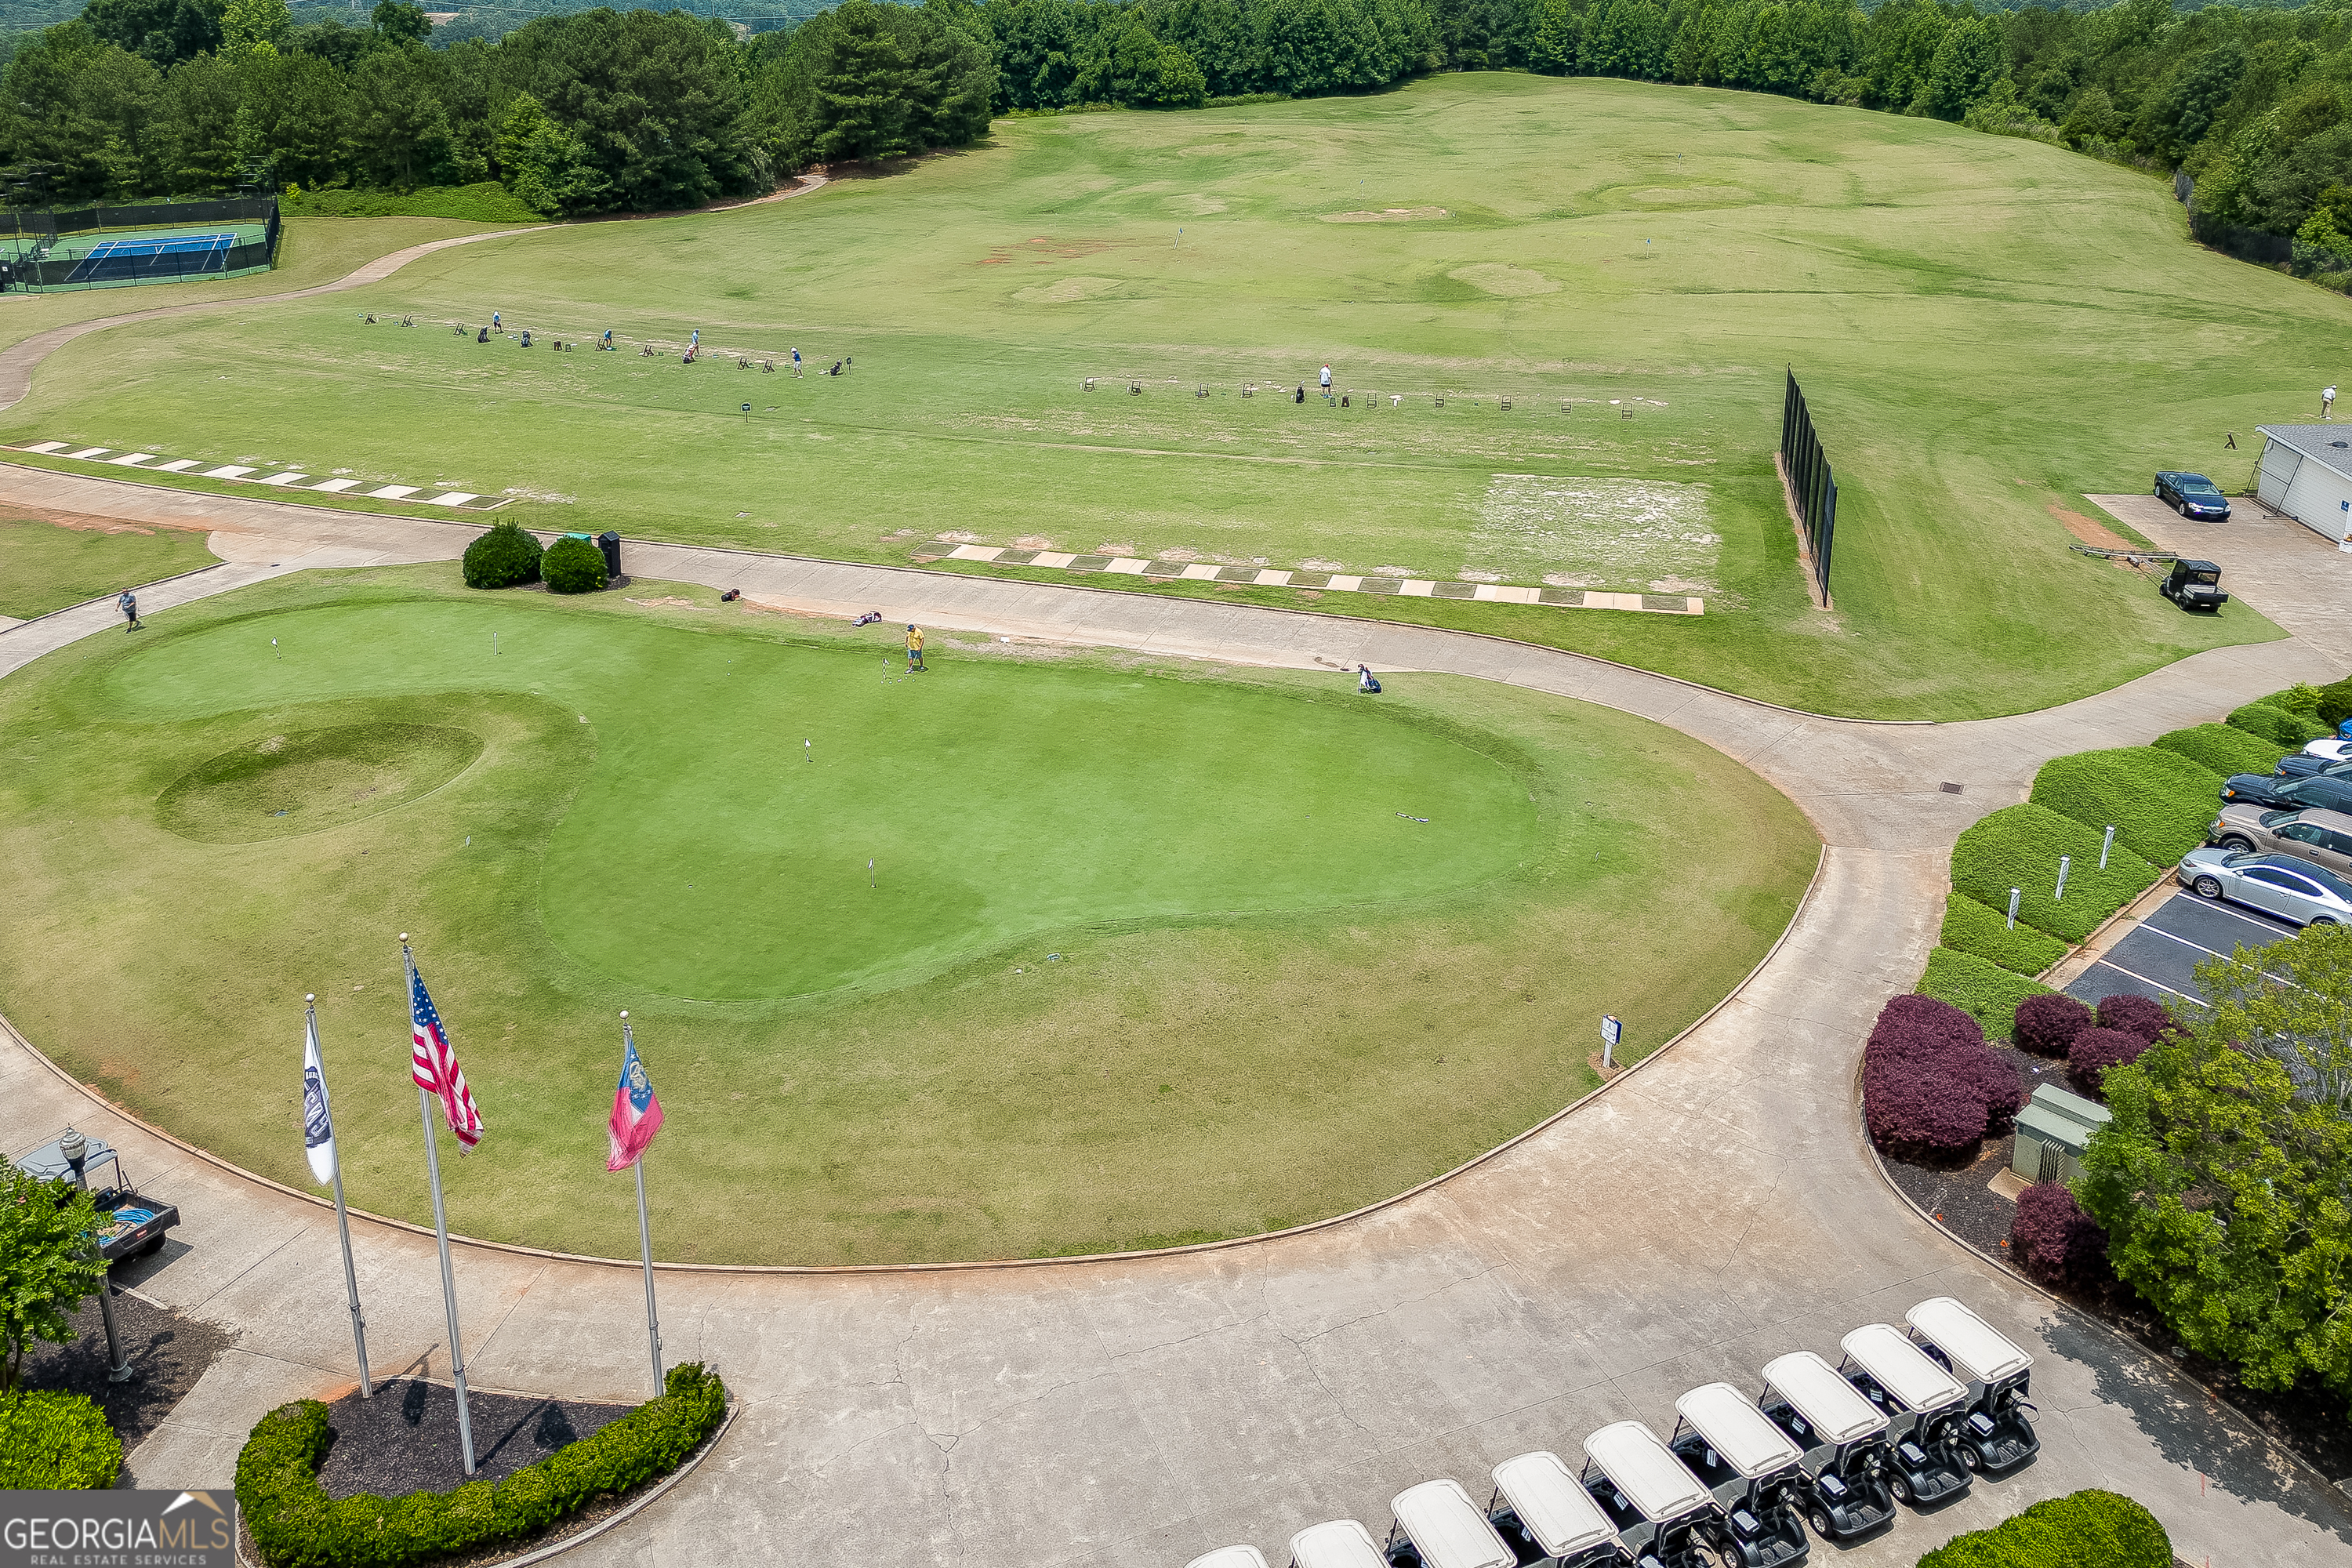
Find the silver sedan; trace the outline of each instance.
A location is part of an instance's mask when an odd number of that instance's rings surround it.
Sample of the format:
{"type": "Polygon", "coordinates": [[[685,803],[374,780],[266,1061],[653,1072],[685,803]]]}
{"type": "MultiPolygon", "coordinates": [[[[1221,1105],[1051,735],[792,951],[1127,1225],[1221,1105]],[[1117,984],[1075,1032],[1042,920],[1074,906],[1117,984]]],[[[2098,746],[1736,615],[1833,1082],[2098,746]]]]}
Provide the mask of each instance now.
{"type": "Polygon", "coordinates": [[[2202,898],[2237,902],[2301,926],[2352,924],[2352,881],[2305,861],[2284,855],[2236,853],[2216,848],[2198,848],[2188,853],[2178,870],[2178,880],[2202,898]]]}

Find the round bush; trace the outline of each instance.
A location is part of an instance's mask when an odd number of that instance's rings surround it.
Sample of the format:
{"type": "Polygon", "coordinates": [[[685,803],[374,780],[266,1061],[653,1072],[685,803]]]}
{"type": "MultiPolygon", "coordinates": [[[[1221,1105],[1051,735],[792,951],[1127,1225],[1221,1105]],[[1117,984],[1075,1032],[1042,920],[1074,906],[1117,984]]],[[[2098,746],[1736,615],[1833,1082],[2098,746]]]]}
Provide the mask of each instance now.
{"type": "Polygon", "coordinates": [[[2032,1054],[2053,1058],[2064,1058],[2075,1035],[2094,1023],[2092,1010],[2073,997],[2054,993],[2029,997],[2018,1006],[2011,1037],[2015,1046],[2032,1054]]]}
{"type": "Polygon", "coordinates": [[[2106,1274],[2106,1233],[2082,1209],[2071,1191],[2061,1183],[2037,1183],[2020,1195],[2011,1237],[2012,1253],[2030,1276],[2052,1286],[2081,1287],[2099,1282],[2106,1274]]]}
{"type": "Polygon", "coordinates": [[[2098,1027],[2134,1035],[2151,1045],[2169,1034],[2179,1032],[2178,1025],[2162,1004],[2137,994],[2117,994],[2102,999],[2096,1009],[2095,1021],[2098,1027]]]}
{"type": "Polygon", "coordinates": [[[2287,750],[2299,750],[2305,742],[2335,733],[2333,726],[2310,716],[2297,714],[2263,701],[2241,707],[2228,714],[2227,722],[2287,750]]]}
{"type": "Polygon", "coordinates": [[[2315,706],[2316,718],[2333,730],[2352,717],[2352,676],[2320,689],[2319,699],[2315,706]]]}
{"type": "Polygon", "coordinates": [[[96,1404],[85,1395],[58,1392],[21,1390],[0,1395],[0,1489],[104,1489],[114,1485],[123,1458],[122,1445],[96,1404]]]}
{"type": "Polygon", "coordinates": [[[2069,1048],[2069,1077],[2078,1091],[2095,1098],[2101,1097],[2105,1075],[2109,1068],[2135,1062],[2152,1043],[2139,1035],[2095,1026],[2079,1032],[2069,1048]]]}
{"type": "Polygon", "coordinates": [[[541,566],[550,592],[560,594],[576,594],[601,590],[608,584],[604,556],[592,542],[565,536],[548,548],[541,566]]]}
{"type": "Polygon", "coordinates": [[[1874,1142],[1893,1158],[1937,1163],[1949,1163],[1974,1151],[1990,1131],[2005,1128],[2023,1100],[2016,1072],[1987,1048],[1973,1016],[1933,998],[1912,994],[1893,998],[1883,1010],[1864,1051],[1864,1103],[1865,1121],[1874,1142]]]}
{"type": "Polygon", "coordinates": [[[543,550],[535,537],[513,522],[499,522],[467,547],[462,559],[463,578],[467,586],[478,589],[500,589],[540,580],[543,550]]]}

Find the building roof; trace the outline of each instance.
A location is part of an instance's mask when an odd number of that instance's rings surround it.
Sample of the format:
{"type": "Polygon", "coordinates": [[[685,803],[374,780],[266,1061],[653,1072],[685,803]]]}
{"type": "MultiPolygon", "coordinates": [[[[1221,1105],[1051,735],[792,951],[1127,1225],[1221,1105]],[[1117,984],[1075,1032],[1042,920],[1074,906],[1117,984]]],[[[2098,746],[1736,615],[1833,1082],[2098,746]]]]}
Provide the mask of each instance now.
{"type": "Polygon", "coordinates": [[[2258,432],[2307,457],[2347,479],[2352,479],[2352,421],[2334,423],[2257,426],[2258,432]]]}

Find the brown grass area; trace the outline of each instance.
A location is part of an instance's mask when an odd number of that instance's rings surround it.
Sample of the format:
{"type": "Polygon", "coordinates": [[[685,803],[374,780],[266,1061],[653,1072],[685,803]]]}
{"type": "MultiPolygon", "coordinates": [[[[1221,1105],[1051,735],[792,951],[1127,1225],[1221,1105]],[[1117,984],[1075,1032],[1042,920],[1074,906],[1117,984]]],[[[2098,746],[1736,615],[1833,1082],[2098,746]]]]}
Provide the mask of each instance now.
{"type": "Polygon", "coordinates": [[[2095,548],[2128,551],[2137,548],[2133,543],[2103,524],[2084,515],[2053,503],[2046,510],[2080,542],[2095,548]]]}

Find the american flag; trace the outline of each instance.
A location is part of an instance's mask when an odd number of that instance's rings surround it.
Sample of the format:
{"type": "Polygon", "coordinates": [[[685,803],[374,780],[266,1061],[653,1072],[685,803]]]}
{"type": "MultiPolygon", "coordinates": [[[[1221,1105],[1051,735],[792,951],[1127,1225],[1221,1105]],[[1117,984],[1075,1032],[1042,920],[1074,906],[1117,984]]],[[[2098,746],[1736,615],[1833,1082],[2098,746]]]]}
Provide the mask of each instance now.
{"type": "Polygon", "coordinates": [[[483,1133],[483,1122],[437,1013],[418,971],[412,963],[410,968],[412,990],[412,1079],[418,1087],[439,1097],[449,1127],[465,1150],[477,1146],[483,1133]]]}

